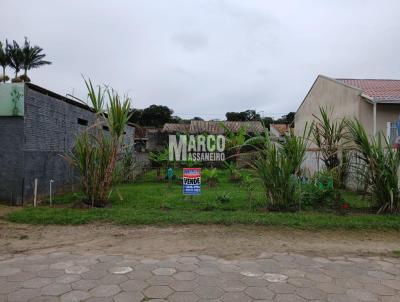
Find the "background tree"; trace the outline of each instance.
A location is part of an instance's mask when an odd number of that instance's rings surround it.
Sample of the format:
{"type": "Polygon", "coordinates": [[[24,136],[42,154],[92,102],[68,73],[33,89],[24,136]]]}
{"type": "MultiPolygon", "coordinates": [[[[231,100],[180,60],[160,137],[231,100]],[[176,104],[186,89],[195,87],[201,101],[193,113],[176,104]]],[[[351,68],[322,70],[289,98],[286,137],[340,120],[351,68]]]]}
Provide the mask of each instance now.
{"type": "Polygon", "coordinates": [[[0,42],[0,65],[2,68],[2,76],[1,81],[3,81],[5,83],[9,79],[6,75],[6,67],[8,66],[9,62],[9,55],[6,47],[4,46],[3,45],[1,41],[0,42]]]}
{"type": "Polygon", "coordinates": [[[8,44],[7,40],[6,43],[6,51],[8,52],[9,56],[9,65],[13,70],[14,68],[15,76],[14,81],[16,81],[17,80],[19,71],[20,71],[24,61],[24,55],[18,43],[14,40],[12,44],[8,44]]]}
{"type": "Polygon", "coordinates": [[[22,66],[24,71],[24,78],[28,80],[29,80],[28,76],[27,75],[28,70],[40,67],[44,65],[50,65],[51,63],[50,61],[42,60],[45,58],[46,54],[42,53],[43,51],[42,47],[36,46],[31,46],[30,43],[26,37],[25,36],[24,47],[22,48],[23,58],[23,62],[22,66]]]}
{"type": "Polygon", "coordinates": [[[131,116],[130,122],[135,123],[139,125],[144,126],[162,127],[166,123],[171,122],[175,122],[177,123],[181,121],[180,117],[172,116],[173,112],[174,111],[166,106],[158,105],[152,105],[144,109],[133,109],[131,113],[132,113],[132,118],[131,116]]]}
{"type": "Polygon", "coordinates": [[[226,115],[227,121],[257,121],[261,120],[261,118],[259,114],[254,110],[245,110],[247,111],[239,112],[227,112],[226,115]]]}

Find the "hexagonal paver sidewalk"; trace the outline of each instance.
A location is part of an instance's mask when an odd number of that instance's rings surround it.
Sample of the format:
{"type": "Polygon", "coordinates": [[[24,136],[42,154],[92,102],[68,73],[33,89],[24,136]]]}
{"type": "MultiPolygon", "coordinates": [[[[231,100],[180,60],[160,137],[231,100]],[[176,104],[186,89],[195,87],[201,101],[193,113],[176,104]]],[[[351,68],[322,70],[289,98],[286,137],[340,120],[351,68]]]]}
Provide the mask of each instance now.
{"type": "Polygon", "coordinates": [[[400,259],[387,257],[356,257],[352,256],[326,257],[311,257],[294,253],[262,253],[259,257],[252,259],[233,260],[221,259],[208,255],[175,255],[165,259],[149,259],[130,255],[78,254],[61,250],[54,252],[36,251],[35,253],[23,255],[0,255],[0,302],[33,302],[46,301],[77,302],[82,301],[89,302],[100,301],[121,302],[158,301],[183,302],[212,301],[235,302],[272,301],[276,302],[295,301],[327,301],[331,302],[344,301],[368,301],[391,302],[400,301],[400,259]]]}

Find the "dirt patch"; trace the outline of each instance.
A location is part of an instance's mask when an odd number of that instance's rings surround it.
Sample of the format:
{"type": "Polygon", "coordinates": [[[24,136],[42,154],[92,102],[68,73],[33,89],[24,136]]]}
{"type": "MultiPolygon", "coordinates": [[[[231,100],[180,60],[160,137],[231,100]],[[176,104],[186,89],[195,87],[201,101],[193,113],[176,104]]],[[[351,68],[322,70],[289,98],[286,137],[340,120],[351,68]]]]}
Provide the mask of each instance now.
{"type": "Polygon", "coordinates": [[[288,229],[236,225],[232,226],[208,225],[175,226],[167,227],[148,227],[120,226],[108,224],[94,224],[75,226],[39,226],[14,224],[0,219],[0,254],[25,252],[42,249],[59,249],[75,251],[100,251],[104,253],[119,253],[150,257],[165,257],[180,253],[193,252],[227,258],[241,258],[256,257],[264,252],[296,252],[315,255],[329,255],[356,254],[360,255],[373,254],[388,254],[395,250],[400,250],[399,232],[308,231],[288,229]]]}

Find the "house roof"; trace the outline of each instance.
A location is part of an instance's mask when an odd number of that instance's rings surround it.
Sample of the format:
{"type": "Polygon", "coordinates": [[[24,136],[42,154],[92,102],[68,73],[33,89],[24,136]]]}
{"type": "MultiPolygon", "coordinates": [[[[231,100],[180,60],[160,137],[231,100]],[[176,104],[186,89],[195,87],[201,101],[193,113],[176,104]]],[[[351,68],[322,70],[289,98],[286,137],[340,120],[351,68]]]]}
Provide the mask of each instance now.
{"type": "Polygon", "coordinates": [[[179,133],[202,134],[200,133],[217,134],[224,134],[225,132],[223,125],[228,129],[233,132],[238,132],[242,127],[246,129],[247,133],[259,133],[264,131],[264,128],[261,122],[257,121],[244,122],[220,121],[204,121],[192,120],[190,124],[176,124],[168,123],[164,125],[163,130],[164,132],[173,133],[179,132],[179,133]]]}
{"type": "Polygon", "coordinates": [[[400,80],[374,79],[335,79],[338,81],[346,85],[362,90],[365,95],[378,102],[396,103],[400,101],[400,80]]]}
{"type": "Polygon", "coordinates": [[[284,135],[288,129],[289,127],[289,125],[287,124],[270,124],[270,127],[272,127],[276,129],[281,135],[284,135]]]}

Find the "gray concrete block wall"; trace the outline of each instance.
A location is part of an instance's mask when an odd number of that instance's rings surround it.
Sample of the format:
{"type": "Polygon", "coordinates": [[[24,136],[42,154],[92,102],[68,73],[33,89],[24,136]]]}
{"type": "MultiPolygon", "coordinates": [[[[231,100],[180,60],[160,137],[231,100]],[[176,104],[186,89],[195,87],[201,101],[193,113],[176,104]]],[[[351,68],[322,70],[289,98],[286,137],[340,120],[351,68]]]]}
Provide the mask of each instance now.
{"type": "Polygon", "coordinates": [[[23,153],[24,137],[24,122],[23,117],[0,117],[0,202],[11,204],[21,204],[23,187],[23,169],[24,157],[23,153]]]}
{"type": "MultiPolygon", "coordinates": [[[[79,180],[78,175],[62,156],[72,151],[77,135],[95,123],[95,114],[89,110],[71,104],[52,96],[47,95],[27,87],[25,94],[25,111],[24,130],[25,136],[24,155],[25,161],[23,174],[25,186],[24,193],[25,201],[31,201],[33,197],[34,185],[34,179],[38,178],[38,194],[43,195],[48,195],[49,191],[49,184],[50,180],[54,180],[53,187],[55,191],[64,191],[78,188],[79,180]],[[78,123],[78,118],[87,121],[87,126],[78,123]]],[[[125,140],[126,145],[133,144],[134,132],[134,127],[127,127],[126,131],[125,140]]]]}

